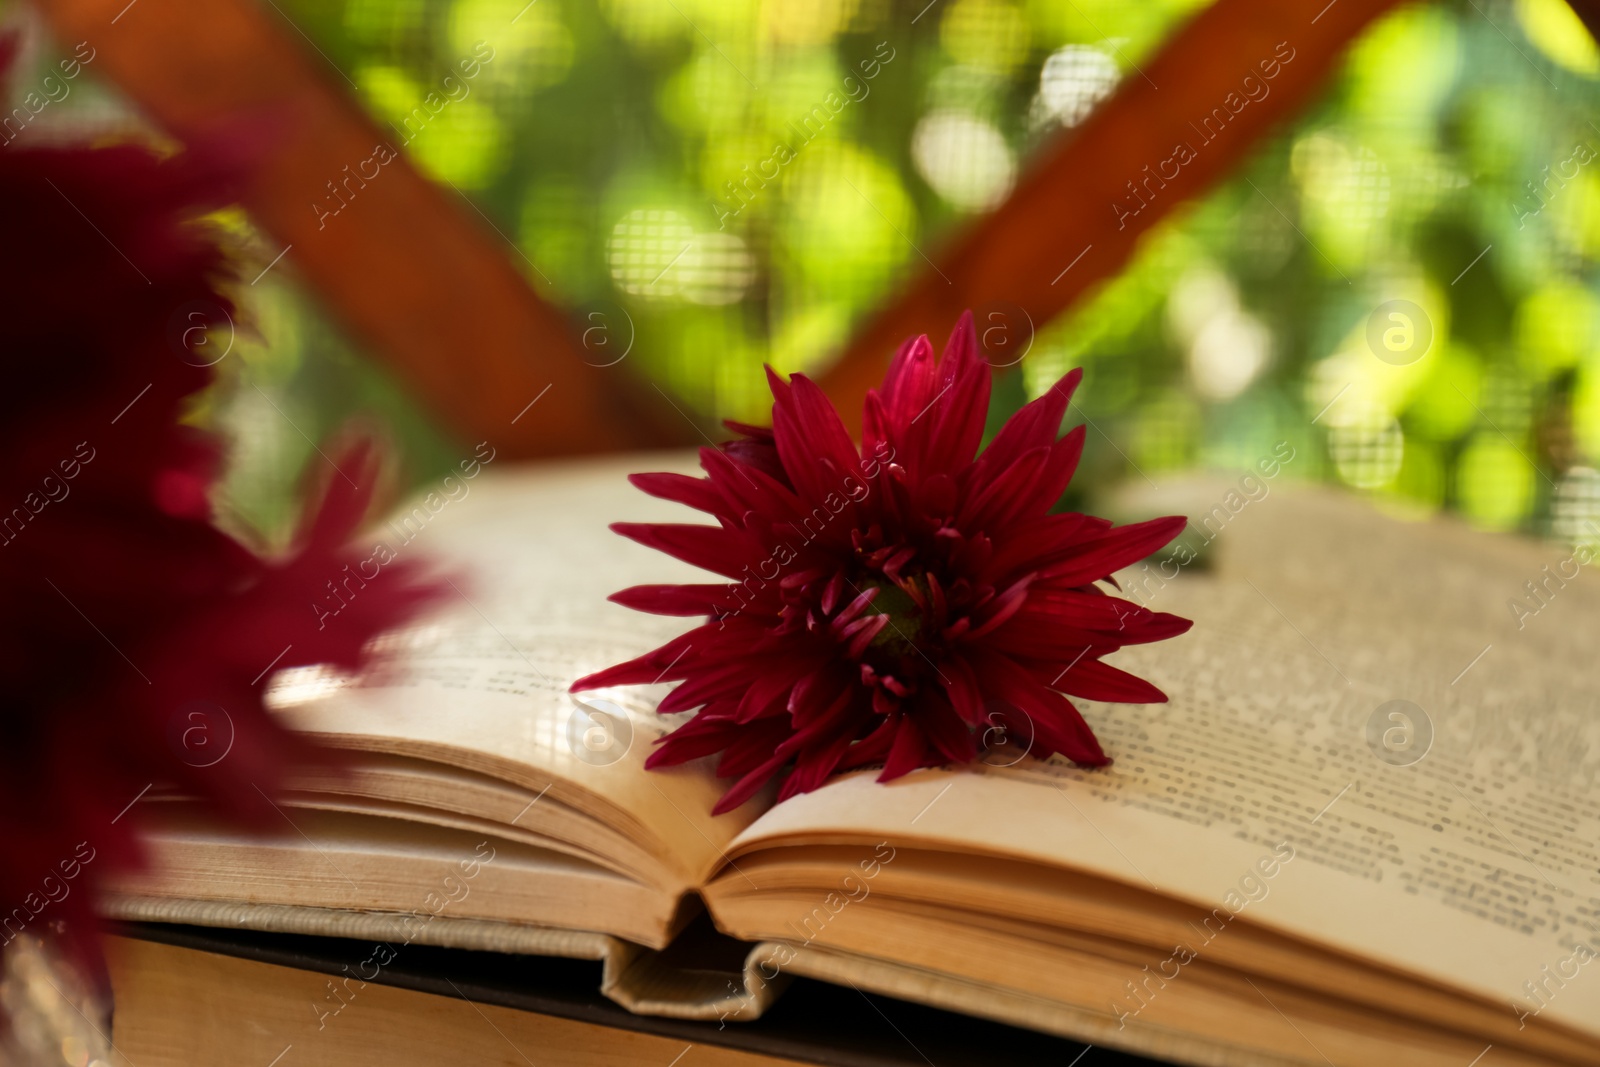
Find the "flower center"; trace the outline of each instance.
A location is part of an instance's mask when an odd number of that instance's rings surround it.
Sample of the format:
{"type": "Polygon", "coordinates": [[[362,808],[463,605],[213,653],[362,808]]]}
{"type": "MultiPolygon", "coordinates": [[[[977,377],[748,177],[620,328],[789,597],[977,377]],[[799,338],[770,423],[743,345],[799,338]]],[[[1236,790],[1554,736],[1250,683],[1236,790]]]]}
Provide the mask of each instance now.
{"type": "MultiPolygon", "coordinates": [[[[876,579],[865,582],[866,587],[878,589],[877,594],[867,609],[869,613],[887,615],[890,620],[873,639],[870,646],[899,654],[912,652],[923,628],[924,611],[912,595],[898,585],[886,579],[876,579]]],[[[909,579],[913,584],[917,579],[909,579]]]]}

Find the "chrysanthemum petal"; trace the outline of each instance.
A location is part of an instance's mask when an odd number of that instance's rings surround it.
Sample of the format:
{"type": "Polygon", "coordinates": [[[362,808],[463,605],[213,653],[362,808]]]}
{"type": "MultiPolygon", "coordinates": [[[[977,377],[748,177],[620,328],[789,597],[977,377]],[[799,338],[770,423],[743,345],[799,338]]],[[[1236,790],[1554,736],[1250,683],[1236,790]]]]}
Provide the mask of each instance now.
{"type": "Polygon", "coordinates": [[[998,542],[987,568],[987,574],[995,580],[1003,580],[1018,571],[1037,571],[1047,564],[1056,561],[1056,555],[1070,549],[1071,539],[1083,525],[1087,517],[1078,512],[1037,516],[1012,525],[998,542]]]}
{"type": "Polygon", "coordinates": [[[1050,446],[1042,446],[1023,453],[1016,461],[1002,471],[998,471],[963,507],[958,519],[963,528],[987,531],[1002,529],[1011,519],[1020,515],[1028,508],[1039,478],[1049,460],[1051,451],[1050,446]]]}
{"type": "Polygon", "coordinates": [[[904,342],[894,358],[878,394],[881,398],[892,430],[901,432],[932,401],[937,392],[935,356],[927,335],[919,335],[904,342]]]}
{"type": "Polygon", "coordinates": [[[984,726],[987,721],[987,709],[975,675],[964,658],[956,654],[946,660],[941,669],[939,679],[952,706],[962,720],[975,726],[984,726]]]}
{"type": "Polygon", "coordinates": [[[850,745],[851,733],[846,726],[855,694],[846,688],[805,725],[799,725],[795,732],[778,747],[777,752],[786,757],[794,757],[795,767],[779,799],[815,788],[833,771],[850,745]]]}
{"type": "Polygon", "coordinates": [[[748,688],[753,679],[760,676],[764,663],[753,657],[729,660],[697,669],[660,702],[657,710],[663,714],[689,710],[719,698],[733,700],[748,688]]]}
{"type": "Polygon", "coordinates": [[[854,694],[856,690],[846,673],[824,669],[805,673],[801,678],[791,680],[786,707],[792,725],[798,730],[808,727],[821,717],[843,697],[854,694]]]}
{"type": "Polygon", "coordinates": [[[721,815],[736,809],[752,797],[778,774],[788,757],[775,754],[766,761],[748,772],[725,793],[712,808],[712,815],[721,815]]]}
{"type": "Polygon", "coordinates": [[[1053,689],[1090,700],[1127,703],[1164,703],[1167,699],[1166,694],[1149,682],[1096,659],[1084,657],[1047,683],[1053,689]]]}
{"type": "Polygon", "coordinates": [[[707,616],[731,607],[736,603],[731,596],[734,586],[726,584],[690,584],[686,585],[643,585],[627,588],[611,595],[608,599],[624,607],[647,613],[670,616],[707,616]]]}
{"type": "Polygon", "coordinates": [[[706,639],[706,631],[715,631],[718,627],[709,625],[678,636],[656,649],[635,658],[579,678],[571,684],[568,691],[575,692],[615,685],[652,684],[661,681],[675,681],[686,677],[693,660],[686,663],[685,659],[696,643],[706,639]]]}
{"type": "MultiPolygon", "coordinates": [[[[838,414],[819,387],[802,374],[794,374],[786,387],[774,386],[775,398],[773,413],[776,444],[785,469],[798,492],[809,502],[820,504],[831,494],[842,498],[850,508],[845,479],[856,475],[860,457],[838,414]]],[[[779,381],[777,375],[768,368],[769,379],[779,381]]]]}
{"type": "Polygon", "coordinates": [[[877,780],[881,782],[892,781],[924,765],[927,755],[926,740],[916,718],[909,715],[901,715],[898,721],[893,741],[883,768],[877,780]]]}
{"type": "Polygon", "coordinates": [[[1003,625],[1020,611],[1027,604],[1031,576],[1024,576],[982,608],[987,616],[961,639],[965,642],[977,641],[1003,625]]]}
{"type": "Polygon", "coordinates": [[[800,510],[799,501],[784,474],[782,478],[775,477],[765,469],[741,464],[730,454],[723,450],[704,448],[700,452],[702,468],[706,470],[710,480],[728,501],[730,513],[742,514],[753,511],[771,519],[796,515],[800,510]]]}
{"type": "Polygon", "coordinates": [[[1082,454],[1086,432],[1085,427],[1080,425],[1072,429],[1051,447],[1048,460],[1041,475],[1039,483],[1023,514],[1038,515],[1047,512],[1061,497],[1067,488],[1076,470],[1082,454]]]}
{"type": "Polygon", "coordinates": [[[736,716],[739,722],[749,722],[757,719],[789,713],[792,702],[791,695],[798,681],[803,681],[807,672],[803,668],[798,671],[770,672],[753,676],[738,701],[736,716]]]}
{"type": "Polygon", "coordinates": [[[954,328],[937,368],[939,391],[927,410],[918,417],[929,423],[921,473],[929,475],[956,472],[971,463],[982,440],[988,410],[991,387],[991,372],[981,354],[971,312],[965,310],[954,328]]]}
{"type": "Polygon", "coordinates": [[[931,747],[943,762],[962,764],[970,762],[977,755],[977,741],[971,728],[947,701],[937,692],[927,694],[919,707],[918,720],[931,747]]]}
{"type": "Polygon", "coordinates": [[[1039,682],[1021,665],[998,652],[984,651],[971,658],[981,685],[998,699],[1009,702],[1026,714],[1031,722],[1034,740],[1033,754],[1041,757],[1055,751],[1079,763],[1098,766],[1109,762],[1089,727],[1070,700],[1039,682]]]}
{"type": "Polygon", "coordinates": [[[979,464],[986,476],[1010,466],[1024,453],[1034,448],[1051,446],[1056,442],[1063,417],[1073,394],[1082,377],[1082,368],[1076,368],[1053,385],[1046,393],[1027,404],[1008,420],[979,458],[979,464]]]}
{"type": "Polygon", "coordinates": [[[722,420],[724,426],[745,438],[758,442],[769,444],[773,443],[773,434],[771,428],[744,423],[733,419],[722,420]]]}
{"type": "Polygon", "coordinates": [[[883,760],[886,756],[893,739],[895,724],[894,720],[876,717],[877,723],[867,735],[852,743],[838,764],[838,771],[843,771],[857,768],[883,760]]]}
{"type": "Polygon", "coordinates": [[[1084,584],[1106,577],[1114,572],[1149,556],[1173,540],[1186,527],[1187,519],[1182,516],[1171,516],[1116,528],[1103,536],[1079,546],[1069,559],[1045,570],[1040,576],[1056,585],[1084,584]]]}
{"type": "Polygon", "coordinates": [[[731,578],[739,578],[746,563],[748,546],[728,530],[716,527],[687,524],[661,524],[618,522],[611,525],[613,531],[649,547],[657,549],[697,567],[731,578]]]}
{"type": "Polygon", "coordinates": [[[697,510],[714,514],[727,512],[727,503],[711,482],[707,480],[677,473],[662,472],[658,473],[638,473],[629,475],[630,483],[650,495],[684,504],[697,510]]]}
{"type": "Polygon", "coordinates": [[[1124,629],[1130,619],[1143,619],[1153,613],[1129,601],[1107,595],[1088,592],[1078,588],[1065,588],[1039,583],[1031,588],[1028,601],[1005,631],[1046,629],[1063,626],[1084,630],[1103,631],[1113,635],[1124,629]]]}
{"type": "Polygon", "coordinates": [[[645,760],[646,769],[676,765],[720,752],[737,735],[739,727],[735,722],[703,713],[657,741],[657,747],[645,760]]]}

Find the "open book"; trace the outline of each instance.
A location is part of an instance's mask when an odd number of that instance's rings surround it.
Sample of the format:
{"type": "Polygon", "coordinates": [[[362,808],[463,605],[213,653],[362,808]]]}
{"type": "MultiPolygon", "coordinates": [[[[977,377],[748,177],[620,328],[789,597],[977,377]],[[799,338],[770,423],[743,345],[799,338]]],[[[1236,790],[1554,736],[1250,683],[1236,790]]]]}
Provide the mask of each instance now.
{"type": "Polygon", "coordinates": [[[703,580],[692,569],[607,532],[610,520],[672,521],[689,513],[630,488],[627,470],[690,469],[691,458],[650,456],[545,466],[478,478],[468,496],[422,514],[402,552],[425,550],[456,568],[457,603],[387,640],[383,664],[360,681],[307,671],[279,676],[273,698],[289,722],[352,754],[347,777],[307,775],[282,803],[283,835],[253,840],[213,828],[178,799],[147,797],[140,806],[160,814],[155,873],[126,880],[108,906],[114,917],[372,938],[373,959],[327,987],[326,1015],[412,942],[605,959],[605,992],[636,1011],[737,1021],[756,1017],[792,975],[807,975],[1190,1064],[1600,1064],[1600,817],[1600,722],[1592,681],[1600,586],[1563,550],[1437,522],[1405,523],[1332,491],[1284,487],[1250,500],[1224,486],[1163,508],[1190,511],[1216,545],[1200,562],[1147,563],[1119,575],[1127,597],[1196,620],[1189,635],[1111,657],[1171,693],[1169,705],[1082,705],[1114,764],[1095,771],[1027,756],[1027,738],[994,736],[980,764],[915,772],[886,786],[862,770],[778,805],[761,795],[721,818],[708,813],[722,790],[708,763],[646,773],[643,758],[681,718],[653,714],[665,686],[568,695],[571,680],[654,647],[686,626],[607,604],[605,595],[635,583],[703,580]],[[733,974],[683,964],[682,935],[704,911],[721,932],[748,944],[733,974]]]}

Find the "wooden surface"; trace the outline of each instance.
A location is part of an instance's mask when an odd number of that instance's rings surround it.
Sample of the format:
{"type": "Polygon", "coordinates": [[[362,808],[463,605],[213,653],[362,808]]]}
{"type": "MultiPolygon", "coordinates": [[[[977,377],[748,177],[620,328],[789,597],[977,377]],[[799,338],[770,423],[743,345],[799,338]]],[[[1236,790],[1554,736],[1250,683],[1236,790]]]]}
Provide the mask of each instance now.
{"type": "Polygon", "coordinates": [[[799,1062],[657,1035],[417,991],[140,940],[109,938],[107,944],[116,1006],[112,1039],[124,1067],[209,1067],[216,1064],[361,1067],[433,1067],[440,1064],[559,1067],[619,1067],[636,1064],[688,1067],[778,1067],[799,1062]]]}

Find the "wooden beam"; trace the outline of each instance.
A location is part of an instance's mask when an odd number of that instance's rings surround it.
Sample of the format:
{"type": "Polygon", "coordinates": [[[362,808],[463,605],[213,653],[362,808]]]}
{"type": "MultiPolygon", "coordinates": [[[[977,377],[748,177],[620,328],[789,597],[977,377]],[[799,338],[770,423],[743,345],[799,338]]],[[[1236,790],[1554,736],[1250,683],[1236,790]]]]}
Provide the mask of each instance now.
{"type": "Polygon", "coordinates": [[[1095,285],[1123,268],[1141,235],[1183,203],[1201,195],[1234,171],[1245,155],[1282,121],[1298,113],[1322,84],[1349,43],[1397,0],[1218,0],[1171,37],[1154,58],[1126,75],[1119,90],[1039,162],[995,212],[977,222],[935,256],[936,269],[921,270],[890,304],[866,323],[821,382],[856,431],[865,390],[877,384],[892,353],[906,337],[924,333],[942,341],[963,310],[1003,302],[1022,307],[1037,326],[1063,312],[1095,285]]]}
{"type": "Polygon", "coordinates": [[[1592,37],[1600,38],[1600,3],[1595,0],[1569,0],[1569,5],[1584,25],[1592,37]]]}
{"type": "Polygon", "coordinates": [[[424,178],[403,155],[380,166],[376,177],[350,186],[349,205],[332,218],[314,208],[384,145],[399,147],[395,133],[380,128],[364,114],[339,76],[270,5],[252,0],[54,0],[40,7],[62,42],[87,41],[96,50],[92,70],[113,80],[144,112],[181,141],[192,141],[244,120],[260,124],[272,141],[242,201],[327,309],[452,429],[470,440],[489,439],[508,456],[550,455],[680,443],[699,438],[660,398],[641,390],[625,366],[592,367],[564,315],[537,296],[511,260],[504,241],[463,197],[424,178]]]}

